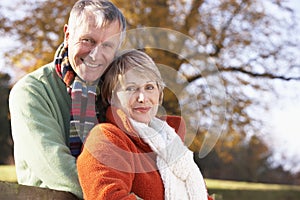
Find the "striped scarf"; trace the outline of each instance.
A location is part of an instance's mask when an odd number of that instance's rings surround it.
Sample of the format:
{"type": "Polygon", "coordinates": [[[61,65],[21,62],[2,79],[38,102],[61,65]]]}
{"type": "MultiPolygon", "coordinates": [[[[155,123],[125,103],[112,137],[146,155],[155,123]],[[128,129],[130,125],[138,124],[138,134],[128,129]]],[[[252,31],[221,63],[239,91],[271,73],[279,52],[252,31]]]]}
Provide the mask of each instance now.
{"type": "Polygon", "coordinates": [[[56,71],[60,78],[63,80],[67,87],[67,90],[71,97],[72,105],[70,115],[70,127],[69,144],[70,150],[72,155],[77,158],[81,151],[82,143],[90,130],[98,123],[98,121],[95,109],[96,93],[96,85],[86,85],[84,81],[79,78],[73,70],[69,62],[68,55],[68,49],[62,44],[58,49],[55,55],[55,63],[56,71]]]}

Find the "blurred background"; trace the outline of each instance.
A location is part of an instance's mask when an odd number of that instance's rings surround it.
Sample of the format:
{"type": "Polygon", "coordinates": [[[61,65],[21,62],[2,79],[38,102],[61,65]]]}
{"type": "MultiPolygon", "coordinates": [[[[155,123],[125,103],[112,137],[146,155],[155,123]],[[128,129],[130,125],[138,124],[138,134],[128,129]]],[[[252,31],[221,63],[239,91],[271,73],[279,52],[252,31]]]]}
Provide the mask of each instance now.
{"type": "MultiPolygon", "coordinates": [[[[183,103],[189,114],[186,119],[189,131],[187,137],[191,139],[189,146],[195,153],[195,159],[202,171],[205,178],[252,182],[300,185],[300,125],[299,121],[300,109],[300,2],[296,0],[159,0],[111,0],[123,11],[128,23],[128,30],[145,27],[159,27],[182,33],[197,42],[193,53],[205,53],[214,63],[218,70],[209,74],[217,73],[221,79],[226,95],[224,117],[212,117],[219,108],[211,101],[210,90],[206,82],[207,77],[202,69],[205,64],[201,59],[184,52],[185,58],[174,53],[158,49],[142,47],[158,63],[171,67],[185,77],[184,96],[179,100],[172,91],[165,91],[164,107],[171,114],[180,114],[183,103]],[[208,154],[199,156],[199,152],[205,139],[211,134],[209,130],[212,124],[218,124],[222,130],[215,135],[216,142],[208,154]]],[[[8,107],[8,98],[10,89],[19,78],[45,64],[53,61],[54,52],[63,40],[63,26],[67,21],[69,12],[75,1],[65,0],[12,0],[0,2],[0,141],[0,165],[13,165],[13,143],[10,131],[10,117],[8,107]]],[[[159,35],[152,40],[161,44],[165,43],[164,36],[159,35]]],[[[180,40],[176,48],[188,49],[189,45],[180,40]]]]}

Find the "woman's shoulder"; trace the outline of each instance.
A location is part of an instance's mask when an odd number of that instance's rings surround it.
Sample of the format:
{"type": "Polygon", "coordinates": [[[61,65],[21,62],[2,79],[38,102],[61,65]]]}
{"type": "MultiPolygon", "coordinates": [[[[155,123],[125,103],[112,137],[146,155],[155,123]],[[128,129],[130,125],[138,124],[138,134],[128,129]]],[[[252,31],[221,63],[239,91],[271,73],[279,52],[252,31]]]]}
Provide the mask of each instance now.
{"type": "Polygon", "coordinates": [[[132,142],[126,133],[120,129],[120,128],[113,124],[112,123],[104,122],[105,123],[100,123],[95,126],[90,132],[87,137],[85,141],[85,146],[94,146],[103,147],[113,145],[117,146],[120,148],[128,150],[128,149],[133,148],[130,146],[133,146],[132,142]]]}
{"type": "Polygon", "coordinates": [[[104,139],[104,137],[111,140],[119,140],[126,136],[126,135],[120,128],[113,124],[108,122],[104,122],[96,125],[90,132],[88,136],[88,138],[93,138],[93,140],[97,139],[100,140],[104,139]]]}
{"type": "Polygon", "coordinates": [[[180,116],[171,115],[168,115],[160,117],[160,119],[165,121],[169,124],[168,125],[175,129],[175,131],[180,137],[183,141],[186,133],[186,124],[184,118],[180,116]]]}

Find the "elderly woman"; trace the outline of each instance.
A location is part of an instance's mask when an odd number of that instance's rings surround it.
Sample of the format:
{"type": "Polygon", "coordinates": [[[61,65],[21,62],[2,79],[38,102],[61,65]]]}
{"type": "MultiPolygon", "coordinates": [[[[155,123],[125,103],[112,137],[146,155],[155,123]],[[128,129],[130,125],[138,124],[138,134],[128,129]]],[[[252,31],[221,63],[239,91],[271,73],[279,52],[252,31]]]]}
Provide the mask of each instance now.
{"type": "Polygon", "coordinates": [[[110,200],[131,199],[147,199],[151,200],[176,199],[184,200],[189,199],[202,200],[209,198],[201,172],[193,160],[193,154],[182,142],[185,132],[185,124],[181,117],[173,116],[157,117],[158,108],[162,101],[164,84],[159,71],[152,59],[146,54],[137,50],[129,50],[122,53],[111,65],[104,77],[101,90],[103,98],[109,106],[106,113],[106,123],[100,124],[93,128],[87,138],[82,152],[77,161],[79,179],[82,186],[85,199],[106,199],[110,200]]]}

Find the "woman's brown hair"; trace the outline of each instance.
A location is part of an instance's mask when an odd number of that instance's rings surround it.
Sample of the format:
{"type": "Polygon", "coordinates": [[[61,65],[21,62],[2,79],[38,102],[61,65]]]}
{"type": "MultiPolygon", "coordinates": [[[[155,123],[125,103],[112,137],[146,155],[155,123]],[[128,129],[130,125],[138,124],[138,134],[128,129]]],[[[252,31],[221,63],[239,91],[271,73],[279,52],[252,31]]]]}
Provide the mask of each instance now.
{"type": "Polygon", "coordinates": [[[162,103],[164,84],[160,72],[157,67],[153,60],[145,53],[139,50],[131,49],[132,50],[127,50],[120,53],[114,60],[110,65],[107,72],[103,76],[103,81],[100,88],[102,100],[106,108],[110,104],[111,100],[113,91],[115,90],[117,85],[119,81],[118,77],[124,75],[128,70],[133,69],[138,71],[153,79],[157,83],[160,93],[160,102],[162,103]]]}

